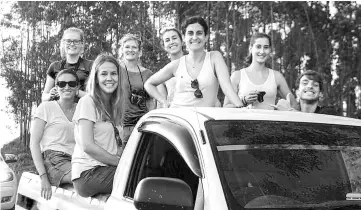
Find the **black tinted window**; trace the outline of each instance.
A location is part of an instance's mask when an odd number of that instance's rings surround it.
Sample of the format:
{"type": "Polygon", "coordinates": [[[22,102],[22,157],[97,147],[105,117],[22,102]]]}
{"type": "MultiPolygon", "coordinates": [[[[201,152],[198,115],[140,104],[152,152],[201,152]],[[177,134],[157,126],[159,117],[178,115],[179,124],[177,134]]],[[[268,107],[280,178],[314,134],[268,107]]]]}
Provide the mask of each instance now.
{"type": "Polygon", "coordinates": [[[361,179],[358,174],[361,163],[361,148],[360,127],[324,124],[291,122],[263,121],[209,121],[206,125],[208,135],[215,146],[216,155],[218,162],[218,166],[223,182],[225,192],[230,194],[229,198],[242,207],[251,208],[283,208],[288,209],[304,207],[320,208],[332,201],[339,206],[340,201],[345,202],[347,193],[361,193],[361,179]]]}

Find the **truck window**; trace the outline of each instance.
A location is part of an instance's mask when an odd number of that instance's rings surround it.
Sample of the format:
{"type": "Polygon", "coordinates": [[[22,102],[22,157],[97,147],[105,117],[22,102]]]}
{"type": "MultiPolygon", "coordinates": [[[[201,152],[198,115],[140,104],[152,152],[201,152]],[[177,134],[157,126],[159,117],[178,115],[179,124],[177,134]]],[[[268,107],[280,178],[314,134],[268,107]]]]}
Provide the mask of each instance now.
{"type": "Polygon", "coordinates": [[[186,182],[190,187],[192,191],[194,198],[197,192],[198,184],[199,180],[197,176],[193,173],[186,163],[183,158],[178,152],[174,146],[170,144],[168,140],[161,136],[157,134],[151,133],[144,133],[141,138],[141,140],[135,156],[134,162],[131,169],[125,193],[125,196],[133,200],[136,187],[139,182],[143,179],[149,177],[164,177],[177,178],[182,180],[186,182]]]}

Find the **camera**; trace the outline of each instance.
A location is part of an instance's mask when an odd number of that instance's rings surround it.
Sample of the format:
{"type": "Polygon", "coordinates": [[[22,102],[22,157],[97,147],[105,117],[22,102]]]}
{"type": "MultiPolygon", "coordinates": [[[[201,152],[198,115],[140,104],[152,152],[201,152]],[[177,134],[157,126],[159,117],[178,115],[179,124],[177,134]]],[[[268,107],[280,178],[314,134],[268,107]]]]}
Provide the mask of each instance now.
{"type": "Polygon", "coordinates": [[[263,98],[266,93],[265,91],[259,91],[257,95],[257,99],[259,103],[262,103],[264,100],[264,98],[263,98]]]}

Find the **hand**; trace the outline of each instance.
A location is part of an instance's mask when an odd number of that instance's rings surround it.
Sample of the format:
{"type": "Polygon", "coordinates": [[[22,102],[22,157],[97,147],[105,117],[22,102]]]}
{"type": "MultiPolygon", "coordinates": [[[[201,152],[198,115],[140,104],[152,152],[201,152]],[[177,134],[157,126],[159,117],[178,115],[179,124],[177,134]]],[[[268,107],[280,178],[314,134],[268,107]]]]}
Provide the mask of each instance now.
{"type": "Polygon", "coordinates": [[[48,200],[51,199],[52,194],[52,190],[51,185],[48,179],[47,174],[45,174],[40,177],[41,179],[41,195],[44,199],[48,200]]]}
{"type": "Polygon", "coordinates": [[[50,96],[51,98],[58,97],[59,97],[59,94],[56,87],[53,87],[50,91],[50,96]]]}
{"type": "Polygon", "coordinates": [[[288,95],[287,93],[286,100],[284,99],[280,99],[277,104],[277,105],[270,104],[270,106],[274,107],[276,109],[274,110],[287,111],[293,111],[295,110],[291,107],[290,92],[288,95]]]}
{"type": "Polygon", "coordinates": [[[257,101],[258,96],[258,92],[257,91],[251,92],[247,95],[246,94],[244,98],[247,104],[252,104],[257,101]]]}
{"type": "Polygon", "coordinates": [[[161,108],[169,108],[170,106],[169,102],[167,101],[163,101],[165,102],[161,102],[161,108]]]}

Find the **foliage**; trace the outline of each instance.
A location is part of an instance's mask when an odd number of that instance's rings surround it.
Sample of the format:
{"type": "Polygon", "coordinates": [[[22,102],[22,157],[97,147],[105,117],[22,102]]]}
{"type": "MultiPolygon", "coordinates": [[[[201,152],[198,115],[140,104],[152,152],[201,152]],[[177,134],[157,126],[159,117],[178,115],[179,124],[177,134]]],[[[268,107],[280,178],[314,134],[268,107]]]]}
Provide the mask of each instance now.
{"type": "Polygon", "coordinates": [[[180,28],[183,20],[187,17],[195,15],[202,15],[210,25],[210,37],[206,50],[217,50],[221,51],[231,71],[246,67],[244,60],[248,53],[250,35],[256,31],[265,32],[271,35],[274,54],[269,63],[270,67],[283,73],[290,87],[294,90],[296,77],[305,69],[313,69],[321,73],[325,79],[324,104],[336,106],[341,110],[346,103],[345,115],[359,118],[361,101],[360,92],[361,70],[360,51],[361,7],[355,2],[309,2],[299,1],[295,2],[281,1],[211,1],[207,2],[187,1],[152,1],[148,2],[132,1],[113,1],[109,2],[95,1],[21,1],[15,3],[10,13],[4,15],[0,23],[1,30],[16,30],[18,34],[1,37],[3,52],[0,56],[1,75],[6,79],[9,88],[12,92],[12,96],[8,98],[12,112],[17,116],[16,120],[20,125],[22,143],[27,146],[29,140],[28,135],[33,106],[39,104],[46,76],[46,71],[51,62],[60,59],[59,41],[64,30],[72,26],[81,28],[85,31],[86,50],[83,57],[93,60],[100,52],[107,51],[118,57],[119,41],[125,33],[136,33],[141,37],[143,44],[142,64],[153,71],[157,71],[169,61],[162,47],[159,35],[162,28],[171,25],[180,28]]]}

